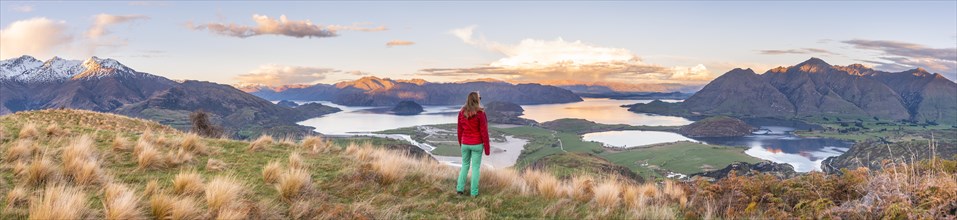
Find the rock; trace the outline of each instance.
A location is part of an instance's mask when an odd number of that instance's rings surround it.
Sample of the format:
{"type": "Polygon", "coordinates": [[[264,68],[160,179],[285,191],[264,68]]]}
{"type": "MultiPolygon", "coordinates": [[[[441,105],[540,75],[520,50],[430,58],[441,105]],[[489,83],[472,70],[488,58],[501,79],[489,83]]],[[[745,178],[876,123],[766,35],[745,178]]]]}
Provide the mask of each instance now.
{"type": "MultiPolygon", "coordinates": [[[[957,145],[947,141],[936,141],[932,151],[928,140],[920,140],[904,141],[892,143],[887,143],[877,140],[869,140],[854,144],[847,152],[839,156],[826,158],[822,163],[821,168],[826,173],[832,174],[841,173],[841,169],[847,169],[852,170],[861,167],[865,167],[872,170],[880,170],[887,163],[910,163],[914,161],[926,160],[935,156],[939,158],[950,159],[957,155],[957,145]]],[[[955,135],[953,133],[941,135],[955,135]]]]}
{"type": "Polygon", "coordinates": [[[781,179],[785,179],[794,177],[798,175],[794,170],[792,165],[784,163],[777,163],[768,161],[764,161],[753,164],[742,162],[735,162],[722,169],[713,171],[691,174],[692,178],[698,177],[699,178],[708,178],[712,180],[718,180],[727,177],[733,170],[737,176],[752,176],[761,173],[765,173],[770,174],[781,179]]]}
{"type": "Polygon", "coordinates": [[[394,114],[399,115],[415,115],[420,113],[424,111],[421,105],[413,101],[401,101],[391,110],[394,114]]]}
{"type": "Polygon", "coordinates": [[[715,116],[700,120],[688,125],[682,127],[679,131],[680,134],[690,137],[736,137],[750,135],[754,129],[754,128],[743,121],[735,118],[724,116],[715,116]]]}
{"type": "Polygon", "coordinates": [[[282,100],[278,102],[277,105],[290,108],[294,108],[298,106],[300,106],[296,103],[288,100],[282,100]]]}

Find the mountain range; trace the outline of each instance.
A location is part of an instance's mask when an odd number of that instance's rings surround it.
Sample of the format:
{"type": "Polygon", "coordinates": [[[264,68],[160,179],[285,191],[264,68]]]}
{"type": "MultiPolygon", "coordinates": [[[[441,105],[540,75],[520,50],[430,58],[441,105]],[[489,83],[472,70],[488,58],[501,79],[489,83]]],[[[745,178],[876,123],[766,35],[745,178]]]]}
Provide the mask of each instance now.
{"type": "Polygon", "coordinates": [[[312,133],[312,128],[296,124],[296,122],[320,115],[338,111],[338,109],[317,104],[301,106],[294,108],[282,107],[227,85],[190,80],[179,82],[159,76],[137,71],[113,59],[92,57],[84,61],[68,60],[57,57],[44,61],[28,56],[0,61],[0,115],[21,111],[56,108],[72,108],[115,113],[154,120],[185,130],[189,130],[188,114],[197,110],[203,110],[209,113],[213,122],[225,126],[229,134],[240,138],[256,136],[263,133],[287,135],[302,135],[312,133]]]}
{"type": "Polygon", "coordinates": [[[568,90],[559,87],[537,84],[514,84],[502,81],[486,80],[481,80],[462,82],[440,83],[429,82],[421,79],[407,80],[397,80],[370,76],[351,81],[340,82],[335,84],[319,84],[304,86],[286,86],[273,88],[262,86],[241,87],[243,90],[260,97],[269,100],[330,101],[337,104],[351,106],[393,106],[402,101],[412,101],[424,105],[456,105],[464,103],[467,93],[474,91],[479,91],[485,102],[499,101],[520,104],[541,104],[564,103],[582,101],[581,97],[568,90]]]}
{"type": "Polygon", "coordinates": [[[957,84],[937,73],[930,73],[921,68],[898,72],[887,72],[872,69],[859,64],[844,66],[831,65],[818,58],[812,58],[795,66],[774,68],[762,74],[757,74],[751,69],[734,69],[718,77],[692,96],[680,103],[655,102],[630,106],[630,111],[683,116],[716,115],[728,115],[748,117],[806,117],[823,115],[876,117],[895,120],[928,121],[951,124],[957,124],[957,84]]]}

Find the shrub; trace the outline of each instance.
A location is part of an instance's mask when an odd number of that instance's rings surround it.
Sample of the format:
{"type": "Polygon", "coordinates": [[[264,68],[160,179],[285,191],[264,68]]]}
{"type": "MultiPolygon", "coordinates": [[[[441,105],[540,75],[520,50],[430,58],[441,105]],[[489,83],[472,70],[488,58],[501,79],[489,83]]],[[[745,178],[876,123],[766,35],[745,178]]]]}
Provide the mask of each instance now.
{"type": "Polygon", "coordinates": [[[50,219],[83,219],[89,214],[87,200],[86,196],[80,189],[61,185],[50,185],[45,188],[40,197],[31,198],[29,212],[29,219],[45,220],[50,219]]]}
{"type": "Polygon", "coordinates": [[[191,131],[202,136],[212,138],[217,138],[223,136],[223,130],[221,127],[217,126],[210,122],[208,113],[202,110],[197,110],[190,114],[190,120],[192,124],[191,131]]]}

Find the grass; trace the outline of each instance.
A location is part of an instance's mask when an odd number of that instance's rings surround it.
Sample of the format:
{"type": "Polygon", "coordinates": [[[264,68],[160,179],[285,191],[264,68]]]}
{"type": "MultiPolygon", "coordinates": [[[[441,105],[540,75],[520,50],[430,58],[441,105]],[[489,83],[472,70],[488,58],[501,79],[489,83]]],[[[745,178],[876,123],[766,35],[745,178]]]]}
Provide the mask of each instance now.
{"type": "MultiPolygon", "coordinates": [[[[74,117],[91,119],[86,126],[59,125],[68,135],[53,135],[42,132],[28,138],[38,148],[27,157],[0,161],[0,191],[8,197],[2,201],[0,219],[103,218],[110,216],[129,216],[125,210],[137,210],[145,218],[178,219],[188,217],[208,219],[247,218],[258,219],[284,219],[300,217],[310,219],[439,219],[460,218],[519,219],[540,218],[581,219],[768,218],[860,217],[865,218],[897,217],[944,218],[936,210],[957,199],[957,186],[952,185],[957,163],[946,161],[917,166],[901,166],[891,171],[868,171],[842,176],[815,174],[795,179],[781,180],[758,177],[731,178],[714,183],[682,183],[669,181],[634,183],[614,178],[578,177],[558,178],[546,171],[506,169],[484,170],[480,196],[475,198],[458,196],[453,192],[457,170],[425,158],[414,158],[398,152],[376,147],[396,142],[387,139],[359,138],[328,140],[334,150],[324,153],[302,153],[300,168],[290,171],[288,163],[276,184],[264,181],[263,168],[274,161],[287,161],[291,154],[309,147],[271,142],[256,152],[248,152],[250,142],[224,139],[199,138],[198,142],[208,147],[210,154],[192,154],[195,158],[170,167],[140,170],[133,152],[112,150],[115,136],[149,142],[156,151],[178,153],[185,134],[153,127],[149,130],[112,130],[109,121],[129,120],[104,114],[51,111],[51,114],[93,114],[74,117]],[[82,185],[64,178],[47,178],[43,183],[17,177],[28,172],[14,172],[19,165],[23,171],[30,164],[43,164],[53,170],[51,177],[61,176],[64,148],[84,134],[92,139],[92,156],[104,171],[99,174],[103,181],[82,185]],[[186,185],[179,176],[189,176],[194,172],[206,181],[202,193],[176,195],[177,185],[186,185]],[[206,161],[220,161],[226,165],[216,169],[207,169],[206,161]],[[890,202],[862,208],[861,204],[871,204],[870,197],[890,202]],[[139,208],[125,205],[140,198],[139,208]],[[753,208],[747,208],[752,198],[769,198],[756,200],[753,208]],[[590,188],[591,193],[578,193],[575,189],[590,188]],[[893,197],[893,192],[905,193],[903,197],[893,197]],[[859,189],[881,189],[862,193],[859,189]]],[[[51,122],[34,112],[26,112],[36,117],[23,121],[21,113],[0,117],[0,130],[19,131],[26,122],[45,128],[51,122]]],[[[655,154],[676,159],[680,153],[689,154],[690,158],[707,156],[691,147],[682,151],[657,151],[653,148],[620,152],[603,152],[609,155],[624,153],[655,154]]],[[[18,132],[0,139],[0,147],[5,151],[22,143],[18,132]]],[[[669,159],[666,164],[679,169],[681,164],[669,159]]]]}
{"type": "Polygon", "coordinates": [[[736,161],[752,163],[760,162],[761,160],[747,155],[742,152],[746,149],[732,147],[708,145],[689,142],[678,142],[674,143],[656,145],[649,147],[636,148],[622,151],[609,151],[599,155],[617,164],[625,166],[646,178],[658,176],[658,172],[653,171],[657,168],[684,174],[690,174],[704,171],[704,167],[722,168],[736,161]],[[649,166],[641,164],[648,164],[649,166]]]}

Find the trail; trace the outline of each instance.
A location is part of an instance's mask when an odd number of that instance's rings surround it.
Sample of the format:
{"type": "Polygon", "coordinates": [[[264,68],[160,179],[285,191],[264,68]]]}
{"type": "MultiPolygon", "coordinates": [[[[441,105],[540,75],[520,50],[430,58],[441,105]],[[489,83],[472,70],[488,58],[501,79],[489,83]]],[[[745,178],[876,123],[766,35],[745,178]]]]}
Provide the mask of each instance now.
{"type": "Polygon", "coordinates": [[[558,140],[560,148],[562,151],[568,153],[566,152],[568,151],[564,150],[562,140],[556,136],[557,132],[557,131],[552,130],[552,137],[556,138],[558,140]]]}

